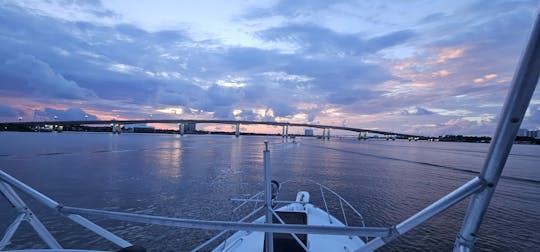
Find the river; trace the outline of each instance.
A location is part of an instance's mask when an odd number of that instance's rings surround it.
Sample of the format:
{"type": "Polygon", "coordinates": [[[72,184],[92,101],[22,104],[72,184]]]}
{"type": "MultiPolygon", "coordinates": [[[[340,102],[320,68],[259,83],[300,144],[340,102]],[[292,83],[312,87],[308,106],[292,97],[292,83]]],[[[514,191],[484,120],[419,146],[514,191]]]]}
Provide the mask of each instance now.
{"type": "MultiPolygon", "coordinates": [[[[228,199],[236,197],[246,197],[261,190],[263,177],[262,154],[265,138],[270,142],[273,177],[280,182],[292,179],[300,182],[291,184],[291,191],[280,192],[280,198],[292,200],[296,191],[304,186],[313,191],[311,200],[322,206],[316,187],[310,188],[305,181],[309,179],[322,183],[342,195],[364,215],[367,226],[390,226],[398,223],[474,177],[481,169],[489,144],[410,141],[359,140],[332,138],[329,142],[311,138],[298,138],[296,143],[283,143],[281,137],[198,135],[130,134],[115,135],[108,133],[34,133],[0,132],[0,169],[65,205],[175,217],[217,220],[238,219],[242,216],[232,216],[231,211],[236,204],[228,199]]],[[[531,251],[540,249],[540,231],[540,146],[526,145],[514,145],[496,192],[480,230],[475,247],[476,251],[531,251]]],[[[142,245],[150,251],[188,251],[211,237],[218,231],[179,229],[90,218],[94,221],[134,244],[142,245]]],[[[468,200],[455,206],[392,242],[379,251],[450,251],[462,222],[468,200]]],[[[65,248],[79,248],[113,250],[118,248],[25,196],[23,198],[65,248]]],[[[46,248],[27,224],[22,224],[8,249],[33,248],[46,248]]],[[[17,213],[4,199],[0,198],[0,232],[5,231],[17,213]]]]}

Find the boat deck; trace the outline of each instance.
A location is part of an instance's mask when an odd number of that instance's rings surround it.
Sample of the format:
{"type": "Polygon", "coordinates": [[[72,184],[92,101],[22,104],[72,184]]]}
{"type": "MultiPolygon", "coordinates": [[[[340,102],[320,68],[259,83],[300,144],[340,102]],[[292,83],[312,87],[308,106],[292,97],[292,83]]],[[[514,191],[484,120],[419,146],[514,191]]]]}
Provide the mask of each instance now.
{"type": "MultiPolygon", "coordinates": [[[[365,244],[359,237],[353,236],[325,235],[313,234],[307,234],[307,246],[308,250],[313,252],[324,251],[354,251],[365,244]]],[[[233,252],[256,251],[264,251],[264,232],[253,232],[239,231],[234,234],[212,251],[217,252],[233,252]]],[[[305,212],[307,215],[307,225],[334,226],[346,226],[333,216],[327,213],[321,209],[311,204],[292,203],[288,205],[278,208],[276,212],[305,212]]],[[[264,223],[264,217],[261,217],[254,221],[256,223],[264,223]]]]}

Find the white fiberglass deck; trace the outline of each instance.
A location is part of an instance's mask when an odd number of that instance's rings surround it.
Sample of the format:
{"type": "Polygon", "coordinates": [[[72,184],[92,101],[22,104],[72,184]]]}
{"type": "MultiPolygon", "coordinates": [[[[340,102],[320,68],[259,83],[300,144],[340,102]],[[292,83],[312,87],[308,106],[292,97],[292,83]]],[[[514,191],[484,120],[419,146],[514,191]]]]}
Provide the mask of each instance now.
{"type": "MultiPolygon", "coordinates": [[[[359,237],[355,236],[323,235],[315,234],[307,234],[307,245],[308,251],[316,252],[337,251],[354,251],[365,244],[359,237]]],[[[235,233],[212,251],[217,252],[231,252],[264,251],[264,232],[252,232],[240,231],[235,233]]],[[[336,218],[319,208],[311,204],[292,203],[288,205],[278,208],[276,212],[303,212],[307,214],[307,225],[336,226],[346,226],[336,218]]],[[[261,217],[254,221],[256,223],[263,223],[266,217],[261,217]]]]}

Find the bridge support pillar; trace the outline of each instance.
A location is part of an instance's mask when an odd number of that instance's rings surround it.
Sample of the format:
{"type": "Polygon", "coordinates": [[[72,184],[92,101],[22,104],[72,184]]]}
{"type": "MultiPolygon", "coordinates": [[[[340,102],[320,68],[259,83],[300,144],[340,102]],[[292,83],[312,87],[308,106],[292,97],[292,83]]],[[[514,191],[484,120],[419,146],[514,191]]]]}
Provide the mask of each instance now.
{"type": "Polygon", "coordinates": [[[321,139],[324,140],[325,140],[326,134],[326,128],[323,128],[322,136],[321,139]]]}
{"type": "Polygon", "coordinates": [[[385,135],[385,139],[388,141],[389,140],[395,141],[396,139],[396,135],[385,135]]]}
{"type": "Polygon", "coordinates": [[[113,124],[112,127],[112,133],[115,134],[120,134],[121,132],[121,128],[120,124],[113,124]]]}
{"type": "Polygon", "coordinates": [[[367,140],[367,132],[359,132],[358,139],[359,140],[367,140]]]}
{"type": "Polygon", "coordinates": [[[330,128],[328,128],[327,131],[326,139],[329,140],[330,138],[330,128]]]}
{"type": "Polygon", "coordinates": [[[184,123],[180,123],[179,126],[179,133],[182,137],[184,135],[185,131],[185,125],[184,123]]]}
{"type": "Polygon", "coordinates": [[[236,124],[235,136],[238,137],[240,136],[240,125],[241,124],[237,123],[236,124]]]}
{"type": "Polygon", "coordinates": [[[285,137],[287,140],[289,136],[289,132],[288,134],[289,130],[288,129],[289,125],[286,125],[285,128],[285,137]]]}
{"type": "Polygon", "coordinates": [[[282,134],[281,135],[283,139],[285,136],[285,126],[282,126],[282,134]]]}
{"type": "Polygon", "coordinates": [[[54,125],[54,126],[53,130],[57,132],[62,132],[63,130],[63,125],[54,125]]]}

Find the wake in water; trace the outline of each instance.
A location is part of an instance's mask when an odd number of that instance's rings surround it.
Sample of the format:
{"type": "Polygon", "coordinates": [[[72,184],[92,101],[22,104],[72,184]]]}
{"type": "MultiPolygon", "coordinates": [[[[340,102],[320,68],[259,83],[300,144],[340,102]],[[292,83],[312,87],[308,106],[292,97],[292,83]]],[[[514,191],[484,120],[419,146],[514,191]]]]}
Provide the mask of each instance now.
{"type": "MultiPolygon", "coordinates": [[[[478,175],[479,172],[472,170],[443,165],[426,162],[420,161],[411,160],[399,158],[379,155],[356,151],[347,150],[330,147],[313,145],[309,144],[304,144],[304,145],[315,148],[332,150],[335,151],[342,152],[359,155],[372,157],[382,159],[411,163],[416,164],[445,169],[451,170],[478,175]]],[[[532,179],[522,178],[507,176],[501,176],[501,179],[523,182],[528,183],[532,183],[540,185],[540,181],[532,179]]]]}

